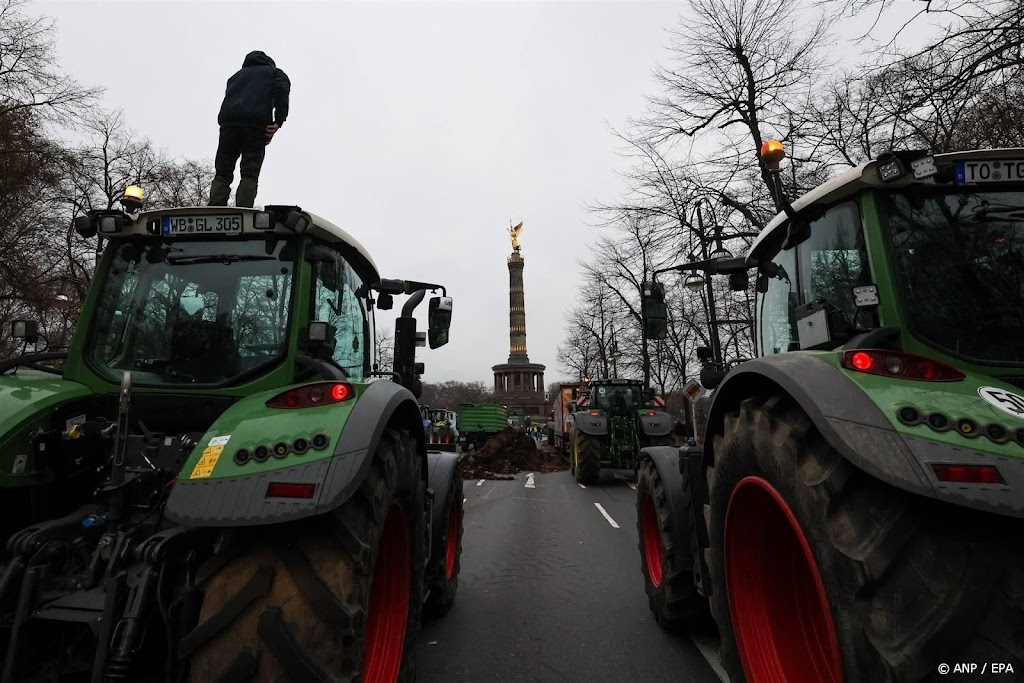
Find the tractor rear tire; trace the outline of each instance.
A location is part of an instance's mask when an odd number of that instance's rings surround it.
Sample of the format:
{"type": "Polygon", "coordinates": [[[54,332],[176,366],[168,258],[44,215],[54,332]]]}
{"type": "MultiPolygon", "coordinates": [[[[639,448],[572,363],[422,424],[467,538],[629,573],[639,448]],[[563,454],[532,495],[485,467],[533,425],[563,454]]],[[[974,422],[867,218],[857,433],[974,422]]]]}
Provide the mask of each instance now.
{"type": "Polygon", "coordinates": [[[600,463],[601,447],[600,438],[580,432],[574,436],[575,462],[575,468],[574,472],[577,482],[584,484],[595,484],[599,482],[600,476],[600,463]]]}
{"type": "Polygon", "coordinates": [[[423,609],[424,617],[434,619],[444,616],[450,609],[455,599],[458,587],[463,536],[464,507],[463,502],[464,497],[463,480],[457,469],[453,475],[447,496],[446,509],[442,517],[445,521],[445,528],[435,551],[440,554],[440,569],[429,587],[429,593],[423,609]]]}
{"type": "Polygon", "coordinates": [[[199,626],[179,642],[179,655],[190,660],[190,676],[192,681],[355,681],[378,683],[415,680],[415,651],[424,593],[423,570],[425,559],[424,483],[421,459],[408,432],[386,429],[364,480],[348,502],[329,514],[270,530],[218,571],[206,582],[199,626]]]}
{"type": "Polygon", "coordinates": [[[881,482],[853,466],[826,442],[806,414],[787,396],[748,399],[725,417],[724,432],[714,436],[715,462],[706,470],[710,504],[704,508],[711,542],[706,554],[714,587],[710,603],[721,634],[721,658],[731,680],[914,681],[933,677],[941,662],[1002,662],[1024,671],[1024,551],[1020,543],[1019,522],[918,497],[881,482]]]}
{"type": "MultiPolygon", "coordinates": [[[[650,607],[658,624],[670,631],[702,632],[708,630],[711,622],[707,599],[699,594],[694,580],[692,563],[687,566],[676,557],[675,550],[678,543],[689,545],[689,529],[673,529],[666,488],[655,464],[650,458],[644,458],[638,467],[637,489],[637,526],[642,572],[650,607]]],[[[686,496],[686,492],[678,491],[673,495],[686,496]]],[[[692,512],[693,505],[685,505],[692,512]]]]}

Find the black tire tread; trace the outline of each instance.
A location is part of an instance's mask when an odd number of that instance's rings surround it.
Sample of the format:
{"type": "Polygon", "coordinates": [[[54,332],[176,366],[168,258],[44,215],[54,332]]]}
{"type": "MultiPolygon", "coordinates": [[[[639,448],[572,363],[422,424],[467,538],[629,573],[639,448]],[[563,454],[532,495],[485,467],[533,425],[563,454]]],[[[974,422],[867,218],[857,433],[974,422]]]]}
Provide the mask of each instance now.
{"type": "Polygon", "coordinates": [[[425,618],[436,619],[441,617],[448,613],[453,604],[457,593],[463,545],[464,521],[464,483],[460,473],[457,468],[454,473],[447,496],[448,508],[443,516],[446,526],[439,545],[441,553],[446,551],[447,537],[447,521],[449,517],[451,506],[456,506],[458,513],[458,537],[452,578],[448,580],[444,573],[444,555],[440,559],[439,570],[430,589],[428,597],[424,604],[423,613],[425,618]]]}
{"type": "MultiPolygon", "coordinates": [[[[688,530],[673,529],[666,488],[655,464],[650,458],[644,458],[638,467],[637,488],[637,530],[642,572],[650,607],[658,624],[667,630],[680,631],[703,632],[709,628],[710,618],[707,601],[697,590],[691,565],[686,567],[676,556],[676,543],[682,543],[689,547],[688,530]],[[660,586],[655,587],[650,577],[645,554],[643,524],[643,504],[646,497],[652,498],[657,516],[662,554],[662,580],[660,586]]],[[[675,493],[681,496],[686,494],[681,491],[675,493]]]]}
{"type": "Polygon", "coordinates": [[[847,461],[827,443],[804,412],[789,397],[775,396],[766,399],[747,399],[725,418],[724,433],[714,436],[715,464],[706,469],[710,506],[704,506],[712,545],[706,552],[715,587],[711,607],[722,634],[721,659],[733,682],[744,680],[729,615],[721,553],[726,504],[733,487],[744,475],[764,476],[786,499],[804,528],[830,598],[847,680],[914,681],[935,677],[938,662],[1009,662],[1017,672],[1024,670],[1024,550],[1010,520],[974,512],[909,494],[867,475],[847,461]]]}
{"type": "MultiPolygon", "coordinates": [[[[254,653],[256,663],[253,681],[308,681],[296,672],[297,662],[279,661],[264,634],[283,628],[285,634],[277,633],[279,644],[292,640],[313,671],[321,671],[333,681],[357,681],[361,674],[365,633],[377,543],[391,502],[398,498],[405,504],[412,540],[424,538],[422,461],[407,430],[386,429],[366,476],[352,498],[336,510],[321,517],[263,532],[248,549],[212,575],[204,587],[201,623],[216,615],[236,590],[252,576],[255,568],[272,567],[275,573],[269,593],[251,603],[230,625],[198,648],[190,661],[190,676],[193,681],[213,681],[231,669],[242,652],[254,653]],[[331,605],[315,604],[325,590],[330,594],[331,605]],[[310,571],[318,585],[311,585],[310,571]]],[[[423,573],[414,569],[401,680],[415,680],[414,646],[418,635],[423,592],[423,573]]],[[[412,567],[423,567],[425,549],[423,543],[412,544],[412,567]]]]}
{"type": "Polygon", "coordinates": [[[580,431],[575,434],[578,462],[575,474],[576,480],[585,485],[598,483],[600,479],[600,466],[601,446],[600,438],[580,431]]]}

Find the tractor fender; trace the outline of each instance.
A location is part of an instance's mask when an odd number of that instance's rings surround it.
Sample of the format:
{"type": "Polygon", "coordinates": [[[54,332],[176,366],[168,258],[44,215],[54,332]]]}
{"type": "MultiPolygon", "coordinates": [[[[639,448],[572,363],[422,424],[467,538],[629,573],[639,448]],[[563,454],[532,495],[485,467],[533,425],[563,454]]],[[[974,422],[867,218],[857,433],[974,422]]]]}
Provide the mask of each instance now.
{"type": "Polygon", "coordinates": [[[444,512],[446,508],[452,480],[460,475],[458,465],[464,454],[435,451],[429,451],[425,454],[427,458],[428,488],[432,495],[430,526],[430,540],[428,566],[428,579],[443,570],[444,554],[444,545],[442,541],[445,530],[444,512]]]}
{"type": "Polygon", "coordinates": [[[640,431],[644,434],[650,436],[664,436],[669,434],[673,431],[674,423],[673,418],[668,413],[657,411],[648,411],[640,416],[640,431]],[[651,412],[655,413],[650,416],[651,412]]]}
{"type": "Polygon", "coordinates": [[[587,435],[600,436],[608,435],[607,415],[591,415],[587,412],[580,411],[574,414],[573,427],[573,431],[579,431],[587,435]]]}
{"type": "MultiPolygon", "coordinates": [[[[668,446],[641,448],[641,457],[649,458],[653,462],[664,485],[671,527],[678,534],[684,533],[688,535],[694,527],[689,518],[691,507],[687,499],[688,494],[684,486],[683,476],[681,470],[680,449],[668,446]]],[[[673,553],[683,566],[689,567],[693,561],[691,548],[693,544],[687,537],[674,544],[673,553]]]]}
{"type": "Polygon", "coordinates": [[[971,508],[1020,518],[1024,517],[1024,461],[971,451],[967,440],[962,448],[900,434],[875,403],[854,381],[826,362],[805,353],[786,353],[746,361],[732,370],[715,392],[705,433],[705,465],[713,462],[713,435],[723,433],[725,414],[738,408],[743,400],[753,396],[768,397],[775,394],[787,394],[800,406],[829,444],[852,464],[876,479],[908,492],[971,508]],[[930,463],[996,464],[1007,483],[1007,487],[967,487],[939,482],[930,463]]]}
{"type": "Polygon", "coordinates": [[[183,524],[218,527],[266,525],[320,515],[339,507],[351,497],[365,478],[384,430],[388,427],[408,430],[418,456],[423,460],[424,478],[427,471],[426,443],[415,398],[409,390],[392,381],[375,381],[362,393],[347,420],[331,457],[257,475],[211,480],[178,481],[172,490],[166,509],[166,515],[170,520],[183,524]],[[270,481],[284,483],[317,483],[315,495],[307,499],[265,499],[266,488],[270,481]]]}

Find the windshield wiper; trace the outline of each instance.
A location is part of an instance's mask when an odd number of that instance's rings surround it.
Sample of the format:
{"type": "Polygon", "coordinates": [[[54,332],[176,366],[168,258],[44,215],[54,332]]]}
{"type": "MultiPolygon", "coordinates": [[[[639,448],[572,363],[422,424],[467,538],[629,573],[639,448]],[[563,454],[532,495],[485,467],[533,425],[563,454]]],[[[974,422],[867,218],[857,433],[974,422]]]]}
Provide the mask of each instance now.
{"type": "Polygon", "coordinates": [[[1018,220],[1024,218],[1024,206],[1000,205],[982,205],[975,208],[972,212],[973,217],[977,220],[1018,220]]]}
{"type": "Polygon", "coordinates": [[[164,262],[172,264],[197,264],[220,263],[228,264],[236,262],[255,261],[279,260],[276,256],[254,255],[220,254],[213,255],[169,255],[165,257],[164,262]]]}

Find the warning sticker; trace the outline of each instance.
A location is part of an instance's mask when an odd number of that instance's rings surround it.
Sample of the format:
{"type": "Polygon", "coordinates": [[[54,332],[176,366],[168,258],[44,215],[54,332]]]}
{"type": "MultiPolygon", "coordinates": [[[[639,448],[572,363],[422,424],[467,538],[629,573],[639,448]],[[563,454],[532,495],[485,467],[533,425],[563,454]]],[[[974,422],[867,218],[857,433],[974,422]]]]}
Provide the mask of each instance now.
{"type": "Polygon", "coordinates": [[[1024,419],[1024,396],[1002,389],[996,387],[984,386],[978,389],[979,396],[996,409],[1021,419],[1024,419]]]}
{"type": "Polygon", "coordinates": [[[211,476],[215,466],[221,455],[231,435],[216,437],[210,440],[210,444],[204,450],[199,460],[196,464],[189,479],[208,478],[211,476]]]}

